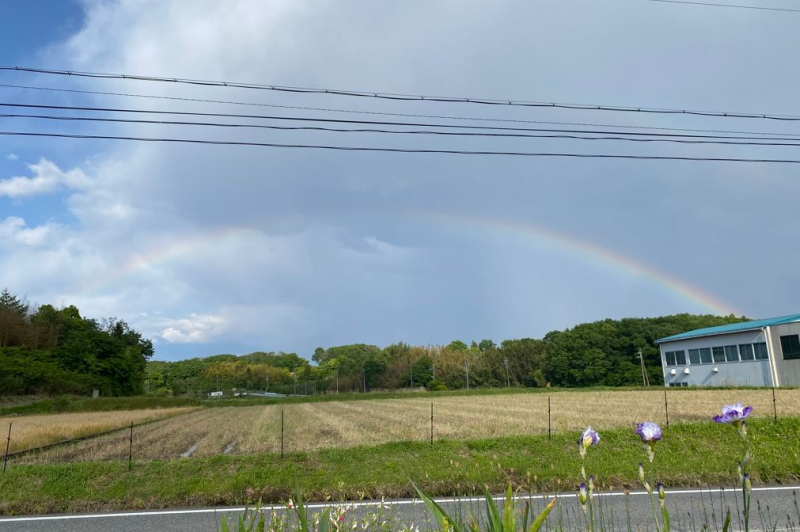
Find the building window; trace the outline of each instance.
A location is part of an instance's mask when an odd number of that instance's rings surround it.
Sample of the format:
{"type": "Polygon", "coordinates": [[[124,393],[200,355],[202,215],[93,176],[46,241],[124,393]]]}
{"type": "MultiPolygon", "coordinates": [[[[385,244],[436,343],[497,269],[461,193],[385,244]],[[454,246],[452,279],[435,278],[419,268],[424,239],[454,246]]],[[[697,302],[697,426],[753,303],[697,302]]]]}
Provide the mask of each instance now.
{"type": "Polygon", "coordinates": [[[667,366],[684,365],[686,364],[685,351],[670,351],[665,353],[666,361],[667,366]]]}
{"type": "Polygon", "coordinates": [[[688,351],[689,353],[690,363],[694,365],[702,364],[701,363],[700,354],[699,349],[689,349],[688,351]]]}
{"type": "Polygon", "coordinates": [[[755,360],[753,348],[752,344],[739,344],[739,348],[741,355],[741,361],[750,361],[755,360]]]}
{"type": "Polygon", "coordinates": [[[755,360],[768,360],[768,355],[767,344],[763,342],[753,344],[755,355],[755,360]]]}
{"type": "Polygon", "coordinates": [[[800,359],[800,335],[797,335],[780,336],[781,345],[784,359],[800,359]]]}
{"type": "Polygon", "coordinates": [[[669,382],[669,387],[688,387],[688,383],[686,382],[671,382],[670,384],[669,382]]]}
{"type": "Polygon", "coordinates": [[[733,345],[731,346],[726,346],[724,347],[726,362],[739,362],[739,356],[737,346],[733,345]]]}
{"type": "Polygon", "coordinates": [[[725,352],[723,347],[714,347],[713,350],[713,358],[715,363],[718,363],[725,362],[725,352]]]}
{"type": "Polygon", "coordinates": [[[701,363],[706,364],[711,364],[712,362],[712,358],[711,349],[709,348],[703,348],[699,349],[700,353],[701,363]]]}

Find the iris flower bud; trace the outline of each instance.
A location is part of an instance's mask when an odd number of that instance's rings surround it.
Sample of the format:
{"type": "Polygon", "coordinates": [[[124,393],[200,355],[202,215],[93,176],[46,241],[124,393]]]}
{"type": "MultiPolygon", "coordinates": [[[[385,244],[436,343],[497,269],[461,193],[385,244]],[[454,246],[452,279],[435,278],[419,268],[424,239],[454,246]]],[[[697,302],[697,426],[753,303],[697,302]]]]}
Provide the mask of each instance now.
{"type": "Polygon", "coordinates": [[[587,502],[587,489],[586,484],[582,482],[579,487],[579,491],[578,496],[580,502],[582,506],[585,506],[587,502]]]}

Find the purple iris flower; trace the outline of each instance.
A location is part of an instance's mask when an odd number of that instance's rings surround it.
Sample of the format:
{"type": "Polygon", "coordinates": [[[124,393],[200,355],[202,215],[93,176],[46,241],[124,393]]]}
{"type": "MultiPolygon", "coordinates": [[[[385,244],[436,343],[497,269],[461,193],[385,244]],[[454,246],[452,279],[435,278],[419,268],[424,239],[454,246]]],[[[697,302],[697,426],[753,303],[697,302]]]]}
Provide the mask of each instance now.
{"type": "Polygon", "coordinates": [[[748,417],[752,411],[752,406],[743,407],[742,403],[737,403],[733,405],[724,405],[722,408],[722,415],[716,416],[713,417],[713,421],[717,423],[740,425],[744,419],[748,417]]]}
{"type": "Polygon", "coordinates": [[[662,439],[662,430],[660,426],[653,422],[645,421],[637,424],[636,432],[641,438],[642,442],[649,443],[653,443],[662,439]]]}
{"type": "Polygon", "coordinates": [[[595,431],[589,426],[586,430],[582,433],[578,442],[579,446],[586,448],[592,445],[597,445],[600,440],[599,434],[595,431]]]}

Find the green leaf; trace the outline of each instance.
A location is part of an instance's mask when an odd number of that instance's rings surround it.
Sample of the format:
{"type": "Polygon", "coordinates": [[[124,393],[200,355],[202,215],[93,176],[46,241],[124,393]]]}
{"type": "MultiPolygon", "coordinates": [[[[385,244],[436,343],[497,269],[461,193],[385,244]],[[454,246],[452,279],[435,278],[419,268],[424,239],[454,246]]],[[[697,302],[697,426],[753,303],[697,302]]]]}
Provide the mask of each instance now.
{"type": "Polygon", "coordinates": [[[308,523],[308,517],[306,509],[303,502],[302,492],[299,486],[298,478],[295,478],[295,482],[296,506],[295,508],[300,522],[301,532],[309,532],[308,523]]]}
{"type": "Polygon", "coordinates": [[[554,498],[537,517],[536,517],[527,532],[538,532],[552,510],[556,503],[556,499],[554,498]]]}
{"type": "Polygon", "coordinates": [[[529,501],[526,501],[524,507],[523,516],[522,529],[523,531],[527,529],[528,527],[528,521],[530,514],[531,510],[529,501]]]}
{"type": "MultiPolygon", "coordinates": [[[[662,513],[662,517],[663,527],[664,532],[669,532],[670,528],[670,517],[667,508],[664,503],[661,508],[662,513]]],[[[729,514],[729,509],[728,512],[729,514]]]]}
{"type": "Polygon", "coordinates": [[[412,485],[430,512],[436,520],[441,531],[446,529],[445,520],[449,527],[455,532],[464,532],[464,531],[460,524],[443,510],[439,504],[425,494],[412,482],[412,485]]]}
{"type": "Polygon", "coordinates": [[[729,532],[730,526],[730,508],[727,508],[725,519],[723,525],[722,532],[729,532]]]}
{"type": "Polygon", "coordinates": [[[503,528],[504,532],[516,532],[516,505],[513,498],[512,484],[509,483],[506,493],[503,518],[503,528]]]}
{"type": "Polygon", "coordinates": [[[223,514],[221,518],[221,532],[230,532],[230,531],[227,519],[224,514],[223,514]]]}
{"type": "Polygon", "coordinates": [[[318,532],[329,532],[330,526],[330,519],[331,509],[325,509],[320,517],[320,521],[318,529],[318,532]]]}
{"type": "Polygon", "coordinates": [[[489,524],[489,532],[503,532],[503,523],[496,503],[489,492],[487,487],[484,485],[484,490],[487,508],[487,512],[489,524]]]}

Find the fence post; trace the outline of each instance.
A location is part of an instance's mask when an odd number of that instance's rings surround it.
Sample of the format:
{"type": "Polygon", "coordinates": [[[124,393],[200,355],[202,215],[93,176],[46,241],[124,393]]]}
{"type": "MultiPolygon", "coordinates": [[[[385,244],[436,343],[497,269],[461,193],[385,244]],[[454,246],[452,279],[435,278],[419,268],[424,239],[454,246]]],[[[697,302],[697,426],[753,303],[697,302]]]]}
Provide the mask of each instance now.
{"type": "Polygon", "coordinates": [[[284,458],[284,410],[281,410],[281,458],[284,458]]]}
{"type": "Polygon", "coordinates": [[[548,411],[547,409],[548,415],[548,441],[552,440],[551,439],[551,399],[549,395],[548,398],[548,411]]]}
{"type": "Polygon", "coordinates": [[[13,423],[9,422],[9,426],[7,439],[7,443],[3,462],[3,471],[5,474],[6,470],[8,457],[10,445],[11,435],[12,424],[13,423]]]}
{"type": "Polygon", "coordinates": [[[132,469],[132,454],[133,432],[133,421],[131,421],[130,429],[129,446],[129,464],[128,471],[130,472],[132,469]]]}
{"type": "Polygon", "coordinates": [[[433,447],[434,435],[434,407],[433,402],[431,402],[431,406],[430,427],[430,443],[431,447],[433,447]]]}
{"type": "Polygon", "coordinates": [[[669,427],[669,417],[668,408],[667,391],[665,387],[664,394],[664,403],[665,409],[666,423],[666,427],[669,427]]]}
{"type": "Polygon", "coordinates": [[[775,386],[773,385],[772,389],[773,405],[774,416],[774,420],[777,421],[777,417],[776,400],[775,386]]]}

